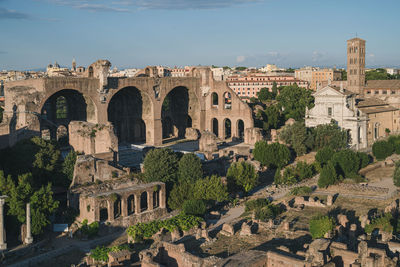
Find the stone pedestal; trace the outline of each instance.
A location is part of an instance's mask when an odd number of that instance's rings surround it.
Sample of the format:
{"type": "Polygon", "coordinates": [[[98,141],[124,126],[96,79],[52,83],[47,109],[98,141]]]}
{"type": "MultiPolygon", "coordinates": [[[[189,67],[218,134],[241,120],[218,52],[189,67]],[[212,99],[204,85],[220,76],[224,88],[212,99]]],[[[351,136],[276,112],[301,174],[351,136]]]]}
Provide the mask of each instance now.
{"type": "Polygon", "coordinates": [[[7,249],[6,238],[4,226],[4,216],[3,214],[4,210],[5,198],[8,196],[0,196],[0,250],[5,250],[7,249]]]}
{"type": "Polygon", "coordinates": [[[33,238],[31,234],[31,216],[30,203],[27,203],[26,206],[26,237],[24,241],[25,244],[31,244],[33,242],[33,238]]]}

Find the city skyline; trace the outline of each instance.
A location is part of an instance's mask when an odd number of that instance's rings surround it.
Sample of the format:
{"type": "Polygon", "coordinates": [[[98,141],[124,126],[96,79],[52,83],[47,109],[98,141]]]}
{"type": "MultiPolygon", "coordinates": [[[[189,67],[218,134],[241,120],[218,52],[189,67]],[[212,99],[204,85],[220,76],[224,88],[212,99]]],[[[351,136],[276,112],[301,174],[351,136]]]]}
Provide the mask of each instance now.
{"type": "Polygon", "coordinates": [[[70,65],[72,58],[76,58],[78,65],[87,66],[99,58],[109,59],[117,68],[140,67],[152,65],[182,66],[187,65],[252,66],[256,67],[268,64],[276,64],[281,67],[301,67],[305,65],[346,67],[346,47],[345,40],[357,36],[366,40],[366,67],[399,67],[400,52],[395,48],[400,38],[396,26],[399,21],[395,14],[400,6],[398,1],[391,0],[381,1],[364,1],[362,6],[355,1],[286,1],[285,5],[277,1],[260,0],[210,1],[169,0],[113,1],[109,3],[105,1],[20,0],[16,1],[0,0],[0,18],[3,28],[3,33],[0,48],[0,69],[31,69],[42,68],[52,62],[57,61],[62,65],[70,65]]]}

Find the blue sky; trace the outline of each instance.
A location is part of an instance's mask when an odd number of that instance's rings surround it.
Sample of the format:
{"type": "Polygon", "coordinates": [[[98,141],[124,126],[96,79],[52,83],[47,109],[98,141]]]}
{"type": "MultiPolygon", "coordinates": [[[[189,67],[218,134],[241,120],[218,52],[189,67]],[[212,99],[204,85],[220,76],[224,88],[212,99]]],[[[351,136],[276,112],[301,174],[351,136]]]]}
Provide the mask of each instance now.
{"type": "Polygon", "coordinates": [[[345,66],[346,40],[358,36],[367,40],[367,66],[400,66],[400,19],[398,14],[400,7],[399,0],[203,0],[22,0],[0,0],[0,69],[19,69],[42,68],[55,60],[62,65],[70,66],[74,56],[78,65],[86,66],[100,58],[107,59],[119,68],[153,65],[181,66],[188,65],[200,65],[260,66],[270,63],[285,67],[300,67],[305,65],[326,66],[345,66]]]}

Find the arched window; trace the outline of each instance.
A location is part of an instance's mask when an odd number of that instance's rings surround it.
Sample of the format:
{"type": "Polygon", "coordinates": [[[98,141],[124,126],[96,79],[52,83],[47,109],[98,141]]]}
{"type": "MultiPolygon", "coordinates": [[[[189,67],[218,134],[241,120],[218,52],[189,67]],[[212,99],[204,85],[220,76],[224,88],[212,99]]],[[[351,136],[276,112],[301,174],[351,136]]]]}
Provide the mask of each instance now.
{"type": "Polygon", "coordinates": [[[212,121],[212,131],[218,138],[218,120],[215,118],[213,118],[212,121]]]}
{"type": "Polygon", "coordinates": [[[224,129],[225,139],[232,137],[231,136],[231,123],[230,119],[225,119],[224,126],[225,131],[224,129]]]}
{"type": "Polygon", "coordinates": [[[227,109],[231,109],[232,101],[231,93],[229,92],[225,92],[224,95],[224,108],[227,109]]]}
{"type": "Polygon", "coordinates": [[[243,120],[239,119],[241,120],[238,120],[237,125],[237,135],[239,139],[243,140],[244,136],[244,124],[243,120]]]}
{"type": "Polygon", "coordinates": [[[118,195],[113,204],[114,206],[114,219],[120,217],[121,215],[121,200],[119,196],[118,195]]]}
{"type": "Polygon", "coordinates": [[[374,139],[378,139],[379,137],[379,123],[375,123],[374,126],[374,139]]]}
{"type": "Polygon", "coordinates": [[[212,94],[212,106],[214,107],[218,107],[218,94],[214,92],[212,94]]]}
{"type": "Polygon", "coordinates": [[[153,191],[153,208],[157,208],[159,207],[160,191],[158,188],[157,190],[153,191]]]}
{"type": "Polygon", "coordinates": [[[67,101],[65,97],[63,96],[59,96],[56,100],[56,119],[66,119],[68,116],[68,110],[67,101]]]}
{"type": "Polygon", "coordinates": [[[134,213],[135,213],[135,197],[134,195],[130,195],[127,200],[128,211],[128,215],[130,215],[134,213]]]}
{"type": "Polygon", "coordinates": [[[190,128],[192,127],[192,120],[190,116],[188,114],[187,123],[187,127],[190,128]]]}
{"type": "Polygon", "coordinates": [[[89,76],[89,78],[93,78],[94,77],[94,73],[93,68],[91,65],[88,70],[89,76]]]}
{"type": "Polygon", "coordinates": [[[148,200],[147,202],[148,195],[146,191],[142,193],[141,196],[140,202],[141,212],[146,211],[148,208],[148,200]]]}

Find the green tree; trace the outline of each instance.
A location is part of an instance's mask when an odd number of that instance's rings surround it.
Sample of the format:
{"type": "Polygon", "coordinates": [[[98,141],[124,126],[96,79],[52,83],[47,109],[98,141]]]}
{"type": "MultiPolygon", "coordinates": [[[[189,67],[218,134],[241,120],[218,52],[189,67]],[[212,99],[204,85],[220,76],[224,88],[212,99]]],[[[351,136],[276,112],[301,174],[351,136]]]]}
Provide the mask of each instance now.
{"type": "Polygon", "coordinates": [[[324,147],[328,146],[334,149],[339,149],[348,147],[349,136],[347,131],[340,129],[333,121],[329,124],[323,124],[319,125],[313,129],[314,141],[314,150],[318,150],[324,147]]]}
{"type": "Polygon", "coordinates": [[[369,80],[386,80],[390,79],[390,76],[385,69],[377,68],[379,69],[368,71],[365,74],[367,82],[369,80]]]}
{"type": "Polygon", "coordinates": [[[296,122],[292,125],[288,125],[283,128],[279,135],[279,138],[285,142],[287,144],[291,146],[298,156],[304,155],[311,148],[307,147],[307,141],[311,134],[307,129],[305,126],[304,122],[296,122]]]}
{"type": "Polygon", "coordinates": [[[234,162],[236,163],[232,163],[227,172],[227,175],[228,183],[233,184],[234,184],[247,193],[248,192],[255,187],[258,181],[258,175],[254,168],[254,166],[248,163],[244,162],[234,162]]]}
{"type": "Polygon", "coordinates": [[[378,160],[383,160],[387,157],[393,154],[394,150],[394,148],[391,142],[385,141],[378,141],[373,144],[372,149],[373,154],[376,158],[378,160]]]}
{"type": "Polygon", "coordinates": [[[193,192],[194,188],[193,184],[192,184],[188,182],[184,181],[180,183],[176,183],[173,187],[168,198],[168,204],[169,208],[173,209],[173,210],[182,208],[182,206],[185,201],[193,198],[193,192]]]}
{"type": "Polygon", "coordinates": [[[312,90],[307,89],[298,87],[299,85],[295,84],[290,86],[286,86],[282,89],[277,97],[277,99],[282,108],[284,112],[285,119],[293,118],[297,121],[302,121],[304,120],[306,108],[312,108],[314,105],[314,99],[312,95],[312,90]]]}
{"type": "Polygon", "coordinates": [[[167,148],[160,149],[154,149],[148,152],[145,157],[144,162],[144,177],[146,182],[151,182],[158,181],[165,182],[168,188],[172,188],[172,186],[178,179],[178,158],[176,154],[171,149],[167,148]]]}
{"type": "Polygon", "coordinates": [[[271,92],[272,90],[273,95],[276,97],[278,94],[278,89],[277,84],[274,80],[272,87],[271,92]]]}
{"type": "Polygon", "coordinates": [[[201,179],[203,175],[202,164],[200,158],[193,153],[189,153],[183,155],[178,164],[178,172],[179,180],[182,181],[184,180],[190,182],[195,182],[199,179],[201,179]]]}
{"type": "Polygon", "coordinates": [[[339,151],[334,154],[331,160],[332,163],[336,168],[342,176],[347,178],[351,178],[356,175],[357,175],[358,171],[360,168],[360,159],[357,154],[357,153],[349,149],[345,149],[340,151],[339,151]]]}
{"type": "Polygon", "coordinates": [[[253,152],[254,158],[258,161],[263,165],[273,168],[281,168],[287,165],[291,159],[291,155],[289,149],[284,145],[277,143],[268,144],[265,140],[261,140],[256,143],[253,152]]]}
{"type": "Polygon", "coordinates": [[[337,174],[334,166],[331,162],[327,162],[329,163],[322,168],[318,182],[318,186],[321,188],[324,188],[335,183],[337,179],[337,174]]]}
{"type": "Polygon", "coordinates": [[[278,106],[279,105],[273,105],[266,107],[266,109],[264,111],[265,119],[263,125],[264,130],[275,129],[277,129],[281,124],[282,126],[282,117],[281,112],[278,106]]]}
{"type": "Polygon", "coordinates": [[[73,176],[74,168],[77,157],[77,155],[75,151],[71,150],[66,157],[62,165],[62,172],[67,178],[70,182],[73,180],[73,176]]]}
{"type": "Polygon", "coordinates": [[[329,146],[325,146],[327,147],[323,147],[317,151],[315,158],[317,162],[318,162],[321,167],[325,166],[331,159],[335,153],[335,151],[329,146]]]}
{"type": "Polygon", "coordinates": [[[49,183],[46,187],[42,186],[39,190],[34,192],[30,199],[32,214],[32,233],[37,235],[43,232],[43,228],[50,224],[49,217],[53,212],[55,212],[59,205],[59,202],[53,199],[53,193],[51,189],[51,184],[49,183]]]}
{"type": "Polygon", "coordinates": [[[317,215],[310,220],[309,225],[309,229],[313,239],[323,238],[325,234],[331,232],[334,228],[335,227],[335,223],[334,219],[327,216],[317,215]]]}
{"type": "Polygon", "coordinates": [[[16,216],[19,222],[25,223],[26,217],[25,213],[26,209],[25,205],[29,202],[30,198],[34,191],[31,184],[33,179],[31,172],[27,174],[19,175],[17,185],[13,182],[9,185],[10,191],[5,193],[9,196],[7,200],[9,207],[8,214],[16,216]]]}
{"type": "Polygon", "coordinates": [[[193,197],[196,199],[200,199],[210,201],[216,201],[220,202],[228,200],[229,197],[227,188],[222,182],[220,177],[216,175],[212,175],[196,181],[193,191],[193,197]]]}

